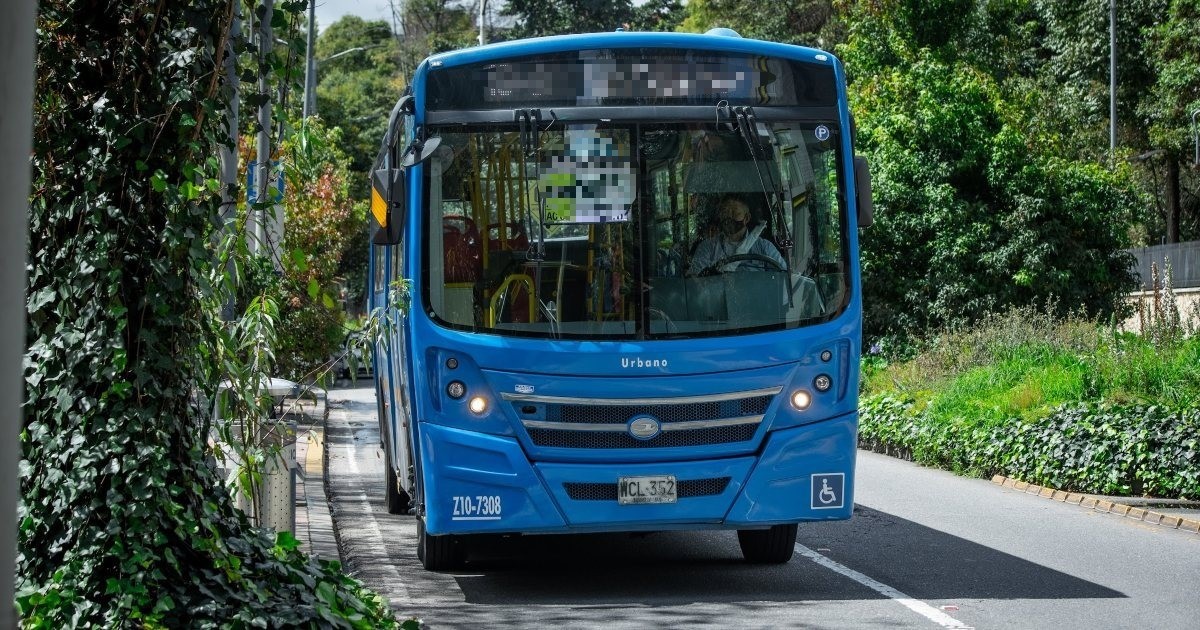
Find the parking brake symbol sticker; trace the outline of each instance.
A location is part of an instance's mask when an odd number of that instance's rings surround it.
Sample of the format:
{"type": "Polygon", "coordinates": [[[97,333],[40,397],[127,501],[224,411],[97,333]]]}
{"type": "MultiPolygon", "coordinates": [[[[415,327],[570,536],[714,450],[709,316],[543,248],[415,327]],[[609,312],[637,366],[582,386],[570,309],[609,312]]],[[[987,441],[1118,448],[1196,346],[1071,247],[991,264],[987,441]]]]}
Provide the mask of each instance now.
{"type": "Polygon", "coordinates": [[[811,509],[836,509],[844,507],[844,473],[822,473],[812,475],[811,509]]]}

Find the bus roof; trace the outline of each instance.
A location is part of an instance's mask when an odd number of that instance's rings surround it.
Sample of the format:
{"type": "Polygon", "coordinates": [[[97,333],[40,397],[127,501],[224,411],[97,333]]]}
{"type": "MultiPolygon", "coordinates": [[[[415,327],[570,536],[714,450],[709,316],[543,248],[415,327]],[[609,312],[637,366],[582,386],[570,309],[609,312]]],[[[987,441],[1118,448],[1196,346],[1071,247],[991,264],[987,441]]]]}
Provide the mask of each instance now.
{"type": "Polygon", "coordinates": [[[791,59],[817,64],[836,65],[837,61],[832,53],[812,48],[725,35],[681,33],[631,32],[610,32],[552,36],[509,41],[436,54],[426,59],[416,73],[422,74],[430,69],[455,66],[541,54],[593,49],[638,48],[672,48],[728,52],[791,59]]]}

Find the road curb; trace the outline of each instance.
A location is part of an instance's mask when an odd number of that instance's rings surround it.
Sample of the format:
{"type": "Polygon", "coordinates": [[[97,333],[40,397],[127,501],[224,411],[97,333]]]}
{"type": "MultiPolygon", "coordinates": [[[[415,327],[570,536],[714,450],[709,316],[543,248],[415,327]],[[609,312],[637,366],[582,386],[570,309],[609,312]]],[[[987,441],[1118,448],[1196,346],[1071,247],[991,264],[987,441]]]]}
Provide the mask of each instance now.
{"type": "Polygon", "coordinates": [[[991,478],[993,483],[1013,490],[1079,506],[1101,512],[1105,512],[1172,529],[1179,529],[1200,535],[1200,520],[1172,515],[1145,508],[1137,507],[1114,501],[1099,496],[1056,490],[1016,480],[1000,475],[996,475],[991,478]]]}

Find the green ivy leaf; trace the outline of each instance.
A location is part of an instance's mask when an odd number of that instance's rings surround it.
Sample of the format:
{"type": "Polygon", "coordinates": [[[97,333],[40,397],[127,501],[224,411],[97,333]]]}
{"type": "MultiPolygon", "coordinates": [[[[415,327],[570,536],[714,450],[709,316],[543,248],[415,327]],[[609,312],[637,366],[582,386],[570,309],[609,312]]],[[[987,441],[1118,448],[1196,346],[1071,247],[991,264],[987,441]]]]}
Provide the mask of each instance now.
{"type": "Polygon", "coordinates": [[[308,266],[304,250],[298,248],[291,251],[292,260],[296,270],[300,273],[304,273],[308,270],[308,266]]]}
{"type": "Polygon", "coordinates": [[[277,533],[275,545],[279,548],[289,552],[298,548],[299,542],[291,532],[285,530],[277,533]]]}

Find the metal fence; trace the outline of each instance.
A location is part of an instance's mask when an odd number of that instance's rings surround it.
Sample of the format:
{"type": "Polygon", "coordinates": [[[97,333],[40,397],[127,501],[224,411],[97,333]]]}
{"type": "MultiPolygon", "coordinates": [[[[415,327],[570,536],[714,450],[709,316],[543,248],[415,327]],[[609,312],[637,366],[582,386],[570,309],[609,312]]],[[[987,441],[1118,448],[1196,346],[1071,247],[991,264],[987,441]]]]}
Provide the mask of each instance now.
{"type": "Polygon", "coordinates": [[[1152,290],[1152,282],[1151,263],[1157,263],[1161,279],[1166,262],[1170,262],[1172,273],[1172,286],[1176,289],[1200,287],[1200,240],[1181,243],[1158,245],[1127,250],[1136,258],[1135,270],[1141,278],[1141,289],[1152,290]]]}

